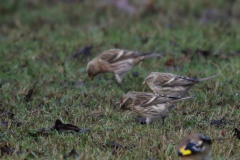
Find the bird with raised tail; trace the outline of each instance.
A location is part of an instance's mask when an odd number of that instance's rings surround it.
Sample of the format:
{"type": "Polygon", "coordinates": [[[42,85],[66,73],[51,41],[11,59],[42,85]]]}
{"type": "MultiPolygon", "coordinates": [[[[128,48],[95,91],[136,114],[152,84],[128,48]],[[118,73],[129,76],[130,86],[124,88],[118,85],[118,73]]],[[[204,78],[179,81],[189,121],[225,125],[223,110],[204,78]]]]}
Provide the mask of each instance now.
{"type": "Polygon", "coordinates": [[[146,118],[146,122],[149,126],[155,119],[162,119],[163,124],[166,116],[171,109],[175,107],[176,106],[172,103],[179,101],[194,98],[192,97],[184,97],[182,98],[173,96],[157,95],[152,93],[136,92],[131,92],[127,94],[126,94],[120,102],[121,112],[124,112],[125,110],[129,110],[133,112],[137,117],[141,117],[146,118]]]}
{"type": "Polygon", "coordinates": [[[212,148],[211,143],[212,145],[211,139],[203,135],[195,133],[196,134],[192,134],[185,137],[180,140],[177,148],[178,156],[181,157],[181,160],[209,160],[211,156],[211,150],[212,148]]]}
{"type": "Polygon", "coordinates": [[[143,83],[148,85],[154,93],[159,94],[169,95],[176,96],[186,96],[191,88],[193,86],[197,83],[210,79],[215,77],[216,76],[212,76],[204,78],[197,79],[181,76],[169,73],[151,72],[152,73],[148,74],[143,83]]]}
{"type": "Polygon", "coordinates": [[[163,55],[165,54],[149,54],[141,53],[119,49],[111,49],[102,53],[98,56],[91,60],[87,65],[87,72],[92,81],[94,77],[94,76],[99,75],[97,74],[111,72],[115,74],[116,79],[118,83],[121,83],[124,74],[132,69],[132,67],[141,61],[145,59],[164,56],[163,55]]]}

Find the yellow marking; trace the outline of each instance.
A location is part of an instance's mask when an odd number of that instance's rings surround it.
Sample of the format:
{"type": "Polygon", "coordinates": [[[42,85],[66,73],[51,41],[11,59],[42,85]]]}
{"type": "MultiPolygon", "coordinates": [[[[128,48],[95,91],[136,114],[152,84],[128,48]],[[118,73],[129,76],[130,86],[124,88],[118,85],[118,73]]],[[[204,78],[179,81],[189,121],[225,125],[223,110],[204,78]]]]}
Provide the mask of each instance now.
{"type": "Polygon", "coordinates": [[[185,150],[184,148],[180,148],[180,152],[183,156],[190,155],[192,153],[191,150],[187,149],[189,150],[185,150]]]}

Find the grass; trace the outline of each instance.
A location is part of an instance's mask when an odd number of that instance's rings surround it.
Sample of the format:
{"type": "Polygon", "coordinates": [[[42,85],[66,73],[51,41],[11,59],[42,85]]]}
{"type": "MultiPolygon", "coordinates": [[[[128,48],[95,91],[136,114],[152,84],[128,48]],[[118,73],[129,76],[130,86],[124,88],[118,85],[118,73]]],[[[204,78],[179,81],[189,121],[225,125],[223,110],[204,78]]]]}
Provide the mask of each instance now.
{"type": "MultiPolygon", "coordinates": [[[[18,1],[17,6],[13,0],[5,3],[1,2],[0,33],[0,106],[1,111],[8,110],[12,111],[15,115],[13,120],[8,116],[2,116],[1,121],[18,121],[22,123],[19,127],[13,125],[6,127],[1,124],[0,133],[0,142],[7,142],[13,149],[25,152],[19,156],[15,153],[11,155],[3,154],[0,159],[63,159],[74,147],[79,154],[81,159],[177,159],[176,145],[181,137],[191,133],[201,133],[213,139],[212,159],[240,159],[240,144],[238,139],[233,138],[233,129],[239,126],[239,100],[240,66],[239,51],[240,31],[239,27],[240,3],[221,0],[210,1],[206,0],[199,1],[185,0],[173,1],[163,0],[154,2],[155,12],[139,7],[135,16],[130,16],[111,7],[104,9],[97,8],[93,0],[85,1],[67,1],[61,2],[54,0],[49,1],[31,0],[18,1]],[[163,127],[160,122],[155,122],[152,126],[141,125],[135,122],[134,117],[130,112],[121,114],[117,102],[129,91],[137,91],[150,92],[149,88],[141,84],[146,76],[151,71],[167,72],[199,78],[216,74],[218,77],[197,85],[191,90],[191,94],[196,96],[193,100],[177,103],[177,108],[170,112],[163,127]],[[93,82],[89,80],[85,71],[87,62],[102,52],[114,47],[141,52],[166,52],[167,54],[164,58],[147,60],[134,67],[123,79],[124,92],[115,84],[112,74],[106,74],[98,75],[93,82]],[[33,133],[44,127],[49,129],[56,119],[75,125],[82,129],[90,128],[79,136],[75,134],[59,134],[55,131],[47,137],[39,136],[38,142],[34,142],[34,138],[28,134],[33,133]],[[75,51],[87,46],[92,46],[91,55],[86,57],[69,58],[75,51]],[[219,120],[224,118],[228,121],[222,128],[210,125],[211,120],[219,120]],[[23,98],[37,81],[31,100],[27,103],[23,98]],[[203,16],[210,9],[216,9],[218,13],[214,20],[210,18],[213,13],[209,16],[203,16]],[[175,63],[166,67],[166,62],[172,59],[175,63]],[[111,148],[111,143],[121,145],[119,148],[111,148]],[[139,72],[139,77],[131,76],[133,72],[139,72]],[[222,129],[226,131],[225,138],[221,134],[222,129]]],[[[140,1],[133,1],[132,4],[139,5],[140,1]]]]}

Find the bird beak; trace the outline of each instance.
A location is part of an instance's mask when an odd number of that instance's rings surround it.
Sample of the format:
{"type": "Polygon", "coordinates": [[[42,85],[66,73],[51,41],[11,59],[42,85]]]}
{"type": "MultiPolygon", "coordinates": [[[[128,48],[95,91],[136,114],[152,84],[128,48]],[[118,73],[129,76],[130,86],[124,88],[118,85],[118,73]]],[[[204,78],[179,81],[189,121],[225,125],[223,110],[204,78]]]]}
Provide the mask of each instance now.
{"type": "Polygon", "coordinates": [[[145,81],[141,84],[146,84],[146,81],[145,81]]]}
{"type": "Polygon", "coordinates": [[[180,156],[184,156],[192,154],[191,150],[187,149],[186,151],[184,148],[180,148],[179,152],[178,150],[178,155],[180,156]]]}
{"type": "Polygon", "coordinates": [[[90,76],[90,80],[93,80],[95,78],[92,76],[90,76]]]}

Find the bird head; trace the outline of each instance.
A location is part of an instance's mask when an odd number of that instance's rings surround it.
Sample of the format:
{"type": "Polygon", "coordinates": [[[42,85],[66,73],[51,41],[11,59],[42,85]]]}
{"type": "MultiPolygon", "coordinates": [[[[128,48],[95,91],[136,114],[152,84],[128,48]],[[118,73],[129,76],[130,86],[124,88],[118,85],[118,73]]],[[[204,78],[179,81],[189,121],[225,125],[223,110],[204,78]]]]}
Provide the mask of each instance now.
{"type": "Polygon", "coordinates": [[[132,103],[132,102],[131,98],[126,95],[121,99],[120,104],[120,108],[121,112],[123,112],[127,110],[130,110],[132,103]]]}
{"type": "Polygon", "coordinates": [[[143,84],[147,84],[152,81],[153,81],[154,76],[152,74],[152,72],[148,74],[144,80],[143,84]]]}
{"type": "Polygon", "coordinates": [[[89,76],[91,80],[93,80],[95,76],[99,73],[100,73],[99,70],[100,69],[98,63],[96,63],[96,62],[94,59],[88,63],[87,66],[87,70],[88,76],[89,76]]]}
{"type": "MultiPolygon", "coordinates": [[[[185,142],[182,143],[186,143],[182,145],[184,146],[180,146],[178,150],[178,156],[182,157],[187,156],[194,155],[198,154],[198,156],[202,154],[203,154],[204,157],[205,152],[211,145],[211,141],[208,137],[201,135],[197,135],[197,138],[196,135],[190,135],[188,139],[185,138],[185,142]]],[[[211,152],[211,150],[208,151],[211,152]]]]}

